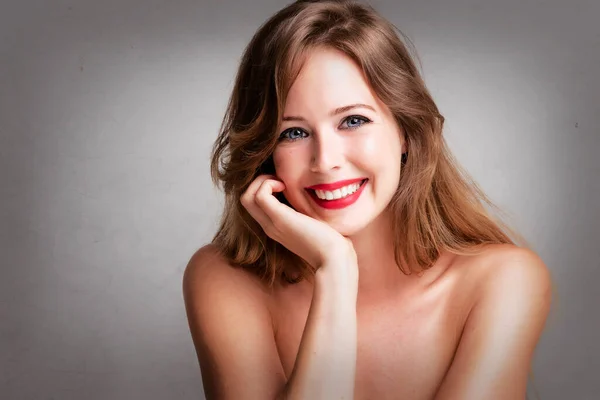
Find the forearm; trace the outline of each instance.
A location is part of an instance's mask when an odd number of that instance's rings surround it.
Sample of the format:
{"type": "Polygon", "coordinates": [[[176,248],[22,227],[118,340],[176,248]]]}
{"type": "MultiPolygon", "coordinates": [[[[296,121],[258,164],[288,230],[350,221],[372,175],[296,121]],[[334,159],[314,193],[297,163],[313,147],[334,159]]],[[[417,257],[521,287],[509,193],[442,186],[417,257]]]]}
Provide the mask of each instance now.
{"type": "Polygon", "coordinates": [[[324,266],[330,268],[326,274],[317,273],[312,301],[293,371],[287,383],[283,397],[287,400],[325,399],[330,400],[353,400],[356,368],[357,334],[356,303],[357,290],[356,279],[332,276],[330,266],[324,266]]]}

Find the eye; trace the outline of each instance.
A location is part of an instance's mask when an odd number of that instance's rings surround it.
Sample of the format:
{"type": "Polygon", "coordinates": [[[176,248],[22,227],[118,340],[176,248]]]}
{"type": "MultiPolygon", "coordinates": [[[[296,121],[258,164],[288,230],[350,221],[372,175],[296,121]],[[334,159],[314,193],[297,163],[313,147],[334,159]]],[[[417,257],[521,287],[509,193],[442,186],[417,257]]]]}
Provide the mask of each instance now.
{"type": "MultiPolygon", "coordinates": [[[[281,133],[279,139],[281,141],[290,141],[292,142],[307,137],[308,135],[305,131],[300,128],[294,127],[286,130],[281,133]]],[[[343,123],[348,122],[347,129],[356,129],[365,124],[373,121],[365,117],[358,115],[352,115],[347,117],[343,121],[343,123]]]]}
{"type": "Polygon", "coordinates": [[[368,118],[358,115],[353,115],[344,119],[344,122],[349,122],[348,129],[355,129],[367,123],[368,123],[372,122],[368,118]]]}
{"type": "Polygon", "coordinates": [[[294,141],[302,138],[307,137],[307,133],[301,129],[299,128],[289,128],[281,133],[280,136],[279,140],[294,141]]]}

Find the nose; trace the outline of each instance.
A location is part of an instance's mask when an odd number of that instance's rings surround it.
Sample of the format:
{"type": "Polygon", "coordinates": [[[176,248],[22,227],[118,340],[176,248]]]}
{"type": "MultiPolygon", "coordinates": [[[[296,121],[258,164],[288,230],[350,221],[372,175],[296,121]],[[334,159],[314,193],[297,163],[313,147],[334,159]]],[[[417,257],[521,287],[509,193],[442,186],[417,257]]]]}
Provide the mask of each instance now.
{"type": "Polygon", "coordinates": [[[315,139],[312,142],[312,152],[310,169],[312,172],[319,173],[327,172],[340,167],[344,160],[344,147],[341,139],[335,132],[321,132],[314,135],[315,139]]]}

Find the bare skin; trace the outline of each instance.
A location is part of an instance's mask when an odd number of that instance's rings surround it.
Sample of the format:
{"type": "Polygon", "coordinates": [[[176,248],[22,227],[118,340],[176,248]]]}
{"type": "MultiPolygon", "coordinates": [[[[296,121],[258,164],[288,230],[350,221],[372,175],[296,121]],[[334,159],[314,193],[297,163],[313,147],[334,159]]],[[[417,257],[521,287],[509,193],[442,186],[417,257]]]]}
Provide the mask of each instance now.
{"type": "MultiPolygon", "coordinates": [[[[414,276],[414,284],[400,292],[358,297],[356,309],[358,334],[356,344],[357,352],[353,399],[524,399],[528,372],[533,351],[541,333],[549,307],[549,275],[533,253],[510,245],[491,245],[479,255],[467,256],[445,255],[420,277],[414,276]],[[504,297],[504,305],[498,305],[497,295],[504,297]]],[[[231,267],[210,244],[199,250],[189,263],[184,284],[190,327],[200,362],[207,399],[279,399],[294,368],[303,334],[314,288],[308,281],[269,289],[248,271],[231,267]]]]}
{"type": "MultiPolygon", "coordinates": [[[[401,288],[396,292],[381,294],[360,294],[357,304],[358,330],[355,391],[355,399],[432,399],[451,363],[468,313],[472,306],[478,279],[482,279],[481,274],[465,274],[469,267],[483,257],[464,257],[446,254],[429,270],[420,277],[415,276],[410,285],[401,288]]],[[[269,306],[273,317],[275,339],[283,367],[288,378],[292,371],[311,301],[313,288],[307,281],[296,285],[278,286],[270,298],[269,306]]]]}

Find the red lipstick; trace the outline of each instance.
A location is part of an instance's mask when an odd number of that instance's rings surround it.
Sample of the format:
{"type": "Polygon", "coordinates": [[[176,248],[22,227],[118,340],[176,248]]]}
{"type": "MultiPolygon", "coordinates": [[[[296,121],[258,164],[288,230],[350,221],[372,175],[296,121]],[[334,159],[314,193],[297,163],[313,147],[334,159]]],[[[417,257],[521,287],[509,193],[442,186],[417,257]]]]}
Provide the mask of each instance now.
{"type": "Polygon", "coordinates": [[[356,179],[352,179],[334,182],[335,183],[321,184],[316,185],[308,187],[307,188],[307,189],[318,190],[323,190],[332,191],[351,184],[359,182],[361,182],[366,178],[360,178],[356,179]]]}
{"type": "Polygon", "coordinates": [[[324,184],[312,186],[306,189],[313,201],[318,205],[326,209],[339,209],[347,207],[356,202],[367,184],[368,180],[364,179],[354,179],[352,180],[341,181],[330,184],[324,184]],[[324,190],[331,191],[350,184],[359,182],[363,182],[355,193],[339,199],[329,200],[320,199],[316,194],[315,190],[324,190]]]}

